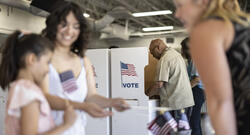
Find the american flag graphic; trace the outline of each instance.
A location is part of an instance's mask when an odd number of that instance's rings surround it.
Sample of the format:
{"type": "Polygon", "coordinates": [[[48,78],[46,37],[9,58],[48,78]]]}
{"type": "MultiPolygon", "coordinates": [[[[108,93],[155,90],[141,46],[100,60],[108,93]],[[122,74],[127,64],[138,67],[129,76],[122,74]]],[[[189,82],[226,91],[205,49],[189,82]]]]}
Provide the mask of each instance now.
{"type": "Polygon", "coordinates": [[[178,122],[178,130],[189,130],[190,128],[189,121],[188,123],[187,115],[186,115],[184,110],[181,110],[181,116],[178,122]]]}
{"type": "Polygon", "coordinates": [[[77,85],[76,80],[72,71],[70,70],[68,71],[66,71],[59,74],[60,79],[61,81],[62,87],[65,92],[70,93],[76,90],[77,90],[77,85]]]}
{"type": "Polygon", "coordinates": [[[163,115],[160,115],[153,120],[149,125],[148,128],[152,133],[152,134],[157,135],[167,135],[171,130],[176,131],[177,129],[177,122],[175,120],[167,110],[163,115]]]}
{"type": "Polygon", "coordinates": [[[127,63],[120,62],[121,66],[121,75],[133,76],[137,76],[135,69],[135,68],[134,64],[125,64],[127,63]]]}

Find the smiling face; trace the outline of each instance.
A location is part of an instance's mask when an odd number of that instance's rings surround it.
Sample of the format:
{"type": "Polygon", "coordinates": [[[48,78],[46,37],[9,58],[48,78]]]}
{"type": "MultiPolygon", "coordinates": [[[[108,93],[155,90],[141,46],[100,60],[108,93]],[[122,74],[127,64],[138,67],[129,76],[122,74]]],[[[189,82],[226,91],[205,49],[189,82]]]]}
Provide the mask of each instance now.
{"type": "Polygon", "coordinates": [[[206,4],[208,0],[174,0],[174,1],[176,8],[175,17],[179,19],[183,24],[185,28],[186,28],[189,32],[192,28],[199,20],[202,14],[206,8],[206,4]]]}
{"type": "Polygon", "coordinates": [[[80,31],[80,25],[78,21],[74,15],[73,12],[70,12],[67,16],[65,20],[67,22],[63,21],[57,26],[56,43],[57,45],[66,46],[64,47],[69,47],[78,39],[80,31]]]}

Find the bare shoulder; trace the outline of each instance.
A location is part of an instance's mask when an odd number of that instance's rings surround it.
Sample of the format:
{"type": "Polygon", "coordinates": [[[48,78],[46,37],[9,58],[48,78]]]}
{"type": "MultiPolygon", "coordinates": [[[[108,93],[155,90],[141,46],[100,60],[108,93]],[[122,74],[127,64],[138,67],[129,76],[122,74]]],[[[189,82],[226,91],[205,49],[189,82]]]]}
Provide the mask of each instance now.
{"type": "Polygon", "coordinates": [[[201,36],[206,35],[215,35],[220,36],[219,34],[223,33],[227,33],[225,32],[228,31],[231,27],[232,29],[232,24],[228,24],[227,22],[221,20],[211,19],[209,20],[208,20],[201,22],[194,27],[191,33],[191,35],[201,36]]]}
{"type": "Polygon", "coordinates": [[[90,69],[91,66],[92,68],[92,64],[90,60],[87,56],[85,56],[83,57],[84,63],[84,67],[85,65],[86,70],[90,69]]]}
{"type": "Polygon", "coordinates": [[[210,28],[218,28],[219,30],[223,29],[227,29],[227,28],[231,27],[232,23],[231,21],[227,21],[218,19],[209,19],[202,21],[196,26],[201,26],[199,27],[206,26],[210,26],[210,28]]]}
{"type": "Polygon", "coordinates": [[[89,65],[90,64],[91,66],[91,62],[90,59],[86,56],[84,56],[83,59],[85,64],[89,65]]]}
{"type": "MultiPolygon", "coordinates": [[[[211,19],[201,22],[194,27],[190,35],[191,35],[191,42],[193,42],[192,47],[194,44],[194,48],[196,44],[195,43],[214,43],[223,45],[223,47],[225,50],[229,47],[234,35],[234,31],[233,26],[231,22],[228,23],[224,21],[215,19],[211,19]]],[[[211,45],[215,45],[216,44],[209,44],[211,45]]]]}

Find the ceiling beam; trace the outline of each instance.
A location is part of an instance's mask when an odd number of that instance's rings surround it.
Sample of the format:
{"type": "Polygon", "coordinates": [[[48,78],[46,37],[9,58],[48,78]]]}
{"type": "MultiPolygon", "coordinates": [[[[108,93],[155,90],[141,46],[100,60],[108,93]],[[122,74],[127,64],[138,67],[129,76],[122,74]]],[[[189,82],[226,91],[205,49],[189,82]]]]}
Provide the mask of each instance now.
{"type": "MultiPolygon", "coordinates": [[[[103,9],[107,11],[111,11],[113,7],[109,6],[106,4],[103,3],[103,1],[101,5],[100,3],[102,2],[100,2],[96,0],[88,0],[88,2],[89,2],[96,5],[98,7],[103,9]]],[[[143,26],[144,27],[151,27],[149,25],[136,19],[137,18],[130,18],[130,19],[139,24],[143,26]]],[[[83,1],[85,0],[81,0],[83,1]]]]}
{"type": "MultiPolygon", "coordinates": [[[[85,5],[84,1],[85,2],[84,0],[76,0],[78,1],[74,1],[78,4],[84,9],[92,13],[97,15],[98,16],[104,16],[105,14],[106,13],[101,13],[93,10],[89,8],[86,6],[85,5]]],[[[125,21],[117,20],[115,20],[116,22],[120,24],[125,26],[125,21]]],[[[128,26],[132,29],[136,29],[136,27],[130,26],[128,26]]],[[[95,19],[94,17],[93,19],[95,19]]],[[[141,25],[143,25],[142,23],[141,25]]]]}
{"type": "MultiPolygon", "coordinates": [[[[148,2],[147,0],[143,0],[148,6],[155,10],[159,11],[160,9],[156,7],[151,3],[149,3],[154,1],[152,1],[148,2]]],[[[175,19],[172,17],[168,15],[164,15],[164,16],[177,24],[179,24],[179,22],[175,19]]]]}
{"type": "Polygon", "coordinates": [[[106,4],[106,2],[105,4],[103,0],[102,1],[94,0],[87,0],[88,2],[98,7],[103,7],[107,10],[110,11],[108,10],[112,10],[113,7],[109,5],[106,4]]]}
{"type": "MultiPolygon", "coordinates": [[[[138,10],[127,3],[123,0],[114,0],[116,1],[124,6],[133,12],[140,12],[138,10]]],[[[150,21],[154,22],[155,23],[156,23],[161,26],[165,26],[166,25],[156,20],[151,17],[148,17],[150,21]]],[[[148,25],[147,27],[149,27],[148,25]]]]}

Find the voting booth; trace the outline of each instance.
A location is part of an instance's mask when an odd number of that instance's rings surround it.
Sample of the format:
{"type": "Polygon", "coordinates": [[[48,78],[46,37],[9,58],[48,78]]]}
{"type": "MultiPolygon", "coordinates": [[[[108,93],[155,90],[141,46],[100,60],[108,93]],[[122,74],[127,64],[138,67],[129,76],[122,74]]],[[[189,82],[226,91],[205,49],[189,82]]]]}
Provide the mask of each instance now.
{"type": "Polygon", "coordinates": [[[148,63],[148,49],[143,47],[139,48],[125,48],[111,49],[111,98],[119,97],[123,98],[131,105],[132,109],[121,113],[116,112],[112,119],[112,135],[145,135],[149,134],[147,128],[147,124],[149,121],[149,111],[142,108],[148,107],[148,97],[144,93],[144,68],[148,63]]]}
{"type": "Polygon", "coordinates": [[[148,99],[144,92],[145,88],[144,74],[144,69],[147,64],[148,66],[148,48],[142,47],[137,48],[125,48],[103,49],[89,49],[86,53],[87,57],[91,60],[95,78],[97,91],[103,96],[113,98],[120,97],[126,100],[126,101],[131,107],[131,109],[124,112],[117,112],[113,109],[114,115],[110,118],[98,119],[88,116],[88,120],[86,128],[86,134],[89,135],[151,135],[147,128],[147,124],[156,117],[155,110],[149,108],[153,108],[158,105],[158,101],[148,99]]]}
{"type": "MultiPolygon", "coordinates": [[[[110,53],[109,49],[89,49],[88,51],[87,49],[86,55],[90,60],[92,64],[92,67],[96,82],[96,89],[99,94],[108,98],[110,97],[110,62],[109,57],[110,57],[109,53],[110,53]]],[[[110,135],[110,117],[104,118],[92,118],[91,116],[87,115],[87,119],[86,132],[87,135],[110,135]]]]}

